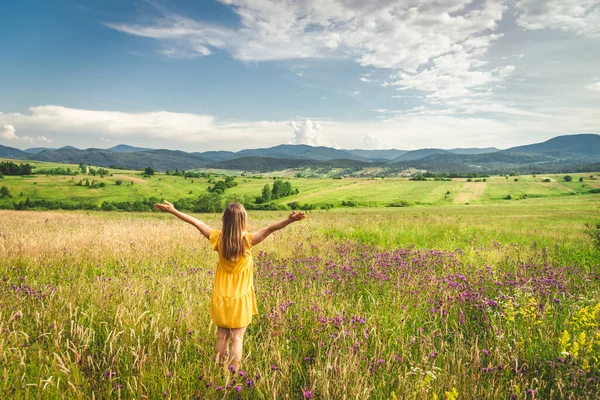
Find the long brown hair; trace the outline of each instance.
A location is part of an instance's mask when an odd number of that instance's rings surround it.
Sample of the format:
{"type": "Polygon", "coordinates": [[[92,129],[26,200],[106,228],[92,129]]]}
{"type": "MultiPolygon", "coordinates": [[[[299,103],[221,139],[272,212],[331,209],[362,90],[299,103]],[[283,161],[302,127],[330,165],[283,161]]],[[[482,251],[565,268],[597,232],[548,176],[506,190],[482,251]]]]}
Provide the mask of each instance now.
{"type": "Polygon", "coordinates": [[[245,209],[241,203],[237,202],[233,202],[228,204],[224,212],[222,219],[223,225],[221,243],[222,254],[224,258],[231,261],[235,261],[244,254],[244,243],[246,227],[246,218],[247,214],[245,209]]]}

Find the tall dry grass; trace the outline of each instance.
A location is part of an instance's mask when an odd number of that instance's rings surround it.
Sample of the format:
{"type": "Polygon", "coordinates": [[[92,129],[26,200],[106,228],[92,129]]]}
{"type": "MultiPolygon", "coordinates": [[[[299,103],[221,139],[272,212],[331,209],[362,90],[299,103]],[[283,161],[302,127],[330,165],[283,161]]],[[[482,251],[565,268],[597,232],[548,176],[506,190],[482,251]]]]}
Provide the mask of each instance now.
{"type": "MultiPolygon", "coordinates": [[[[404,212],[313,213],[307,220],[275,234],[255,249],[256,285],[260,314],[248,328],[242,374],[225,371],[214,363],[215,328],[207,314],[216,256],[196,229],[164,214],[0,212],[0,360],[3,370],[0,380],[0,394],[6,398],[341,398],[489,398],[593,398],[598,392],[598,362],[594,360],[600,347],[600,317],[594,308],[600,302],[597,253],[583,240],[584,234],[570,229],[572,220],[588,218],[585,210],[581,217],[565,216],[537,221],[542,227],[564,225],[531,238],[526,227],[498,225],[495,232],[484,216],[450,213],[435,217],[404,212]],[[576,357],[573,345],[580,342],[576,357]]],[[[254,230],[285,215],[265,212],[249,214],[254,230]]],[[[220,215],[202,216],[209,225],[219,227],[220,215]]]]}

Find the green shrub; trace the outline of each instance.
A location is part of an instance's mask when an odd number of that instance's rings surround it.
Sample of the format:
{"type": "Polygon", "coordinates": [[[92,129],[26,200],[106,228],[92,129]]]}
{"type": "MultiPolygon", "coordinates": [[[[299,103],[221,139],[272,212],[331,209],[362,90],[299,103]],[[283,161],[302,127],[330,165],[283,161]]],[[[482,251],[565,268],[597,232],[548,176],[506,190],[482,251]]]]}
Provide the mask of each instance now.
{"type": "Polygon", "coordinates": [[[390,203],[386,206],[391,207],[408,207],[413,205],[415,204],[411,202],[406,200],[401,200],[390,203]]]}
{"type": "Polygon", "coordinates": [[[599,221],[594,224],[587,224],[587,232],[586,232],[590,237],[594,246],[595,247],[600,250],[600,221],[599,221]]]}
{"type": "Polygon", "coordinates": [[[12,197],[12,196],[8,188],[9,187],[3,186],[0,189],[0,198],[8,198],[12,197]]]}

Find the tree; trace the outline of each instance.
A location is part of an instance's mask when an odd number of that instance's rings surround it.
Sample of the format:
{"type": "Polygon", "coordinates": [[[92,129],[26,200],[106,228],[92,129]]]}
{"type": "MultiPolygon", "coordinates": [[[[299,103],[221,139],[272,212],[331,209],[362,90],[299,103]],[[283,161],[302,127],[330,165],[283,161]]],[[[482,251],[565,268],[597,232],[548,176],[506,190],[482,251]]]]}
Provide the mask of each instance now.
{"type": "Polygon", "coordinates": [[[269,202],[271,199],[272,191],[271,193],[271,188],[269,184],[265,184],[262,191],[262,198],[263,202],[269,202]]]}
{"type": "Polygon", "coordinates": [[[272,190],[272,194],[271,198],[273,199],[277,199],[281,197],[282,197],[283,187],[283,181],[279,180],[275,180],[273,184],[272,190]]]}
{"type": "Polygon", "coordinates": [[[146,169],[145,167],[144,174],[150,176],[154,175],[155,171],[151,167],[147,167],[146,169]]]}
{"type": "Polygon", "coordinates": [[[122,180],[116,180],[115,183],[117,185],[121,185],[122,184],[122,180]]]}
{"type": "Polygon", "coordinates": [[[287,181],[283,183],[283,190],[282,197],[289,196],[292,194],[292,187],[291,182],[287,181]]]}
{"type": "Polygon", "coordinates": [[[580,177],[579,180],[579,182],[583,182],[584,181],[583,177],[580,177]]]}
{"type": "Polygon", "coordinates": [[[12,197],[12,196],[9,190],[6,186],[2,186],[0,189],[0,198],[1,198],[8,197],[6,198],[12,197]]]}
{"type": "Polygon", "coordinates": [[[569,175],[567,175],[563,177],[564,181],[569,182],[571,182],[573,178],[569,175]]]}
{"type": "Polygon", "coordinates": [[[216,193],[206,194],[199,197],[194,206],[193,211],[196,212],[204,212],[219,213],[224,211],[223,199],[220,195],[216,193]]]}

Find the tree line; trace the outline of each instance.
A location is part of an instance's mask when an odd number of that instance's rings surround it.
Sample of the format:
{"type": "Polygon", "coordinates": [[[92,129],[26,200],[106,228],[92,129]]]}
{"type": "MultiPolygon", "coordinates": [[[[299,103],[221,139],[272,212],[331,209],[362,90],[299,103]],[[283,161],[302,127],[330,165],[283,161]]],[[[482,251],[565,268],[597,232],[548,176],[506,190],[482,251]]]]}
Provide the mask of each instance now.
{"type": "Polygon", "coordinates": [[[6,162],[0,162],[0,174],[9,176],[12,175],[32,175],[33,167],[29,163],[25,164],[20,164],[18,165],[12,162],[8,161],[6,162]]]}
{"type": "Polygon", "coordinates": [[[269,203],[270,201],[289,196],[294,195],[299,193],[299,189],[293,189],[292,185],[290,181],[274,180],[272,188],[269,184],[265,184],[262,190],[261,196],[257,197],[255,200],[255,204],[260,204],[269,203]]]}

